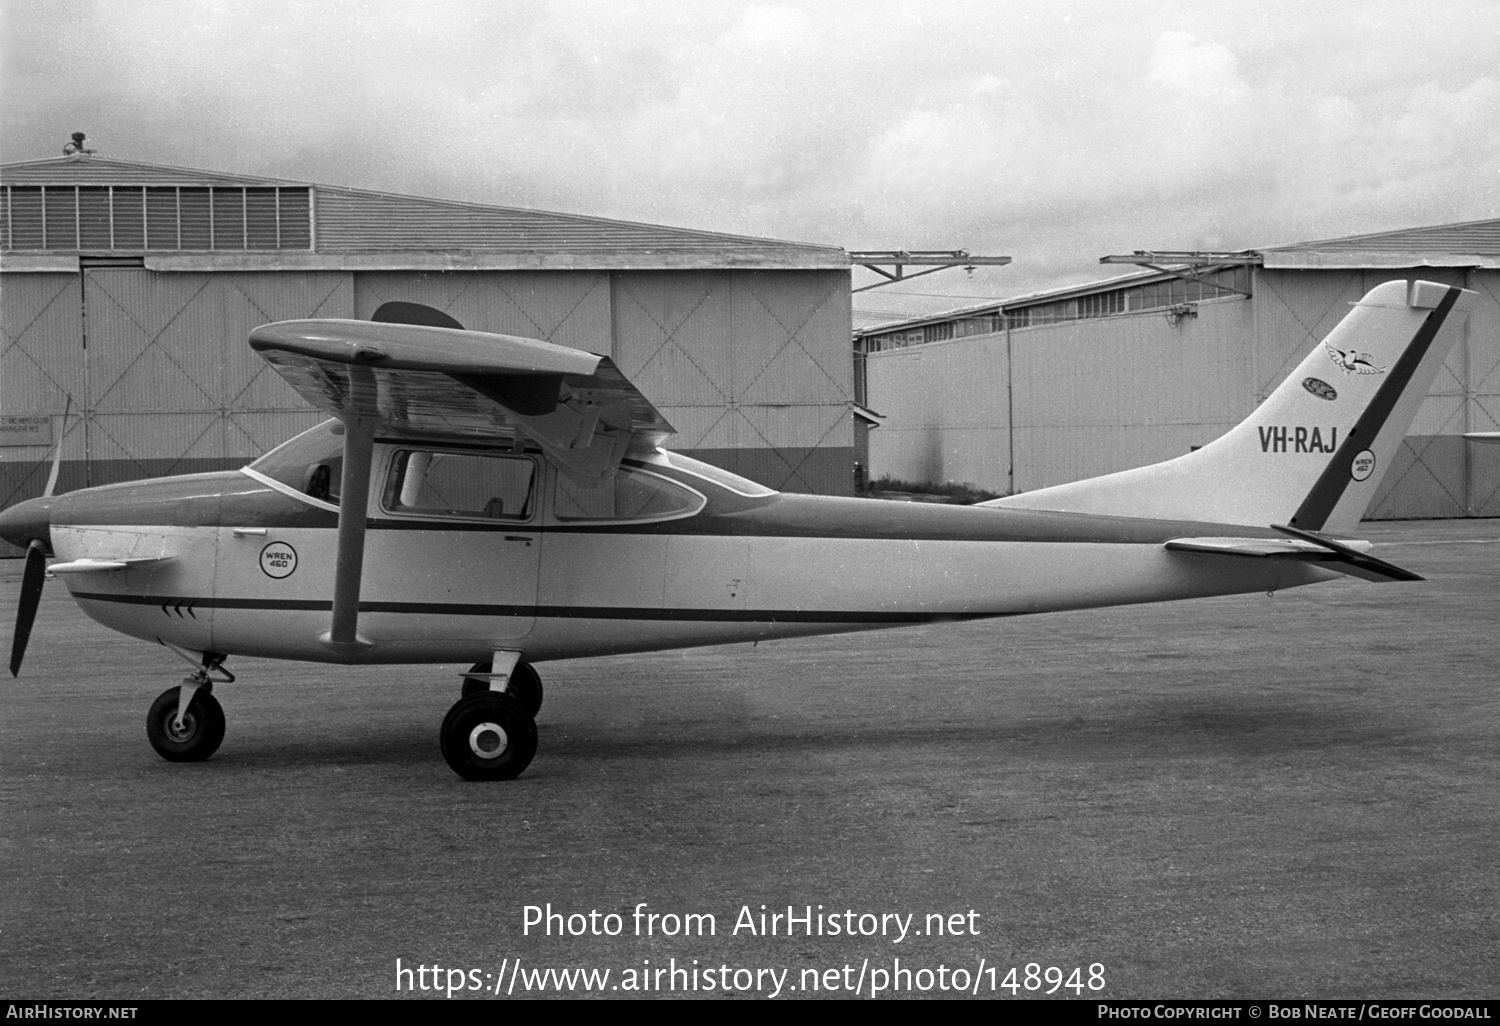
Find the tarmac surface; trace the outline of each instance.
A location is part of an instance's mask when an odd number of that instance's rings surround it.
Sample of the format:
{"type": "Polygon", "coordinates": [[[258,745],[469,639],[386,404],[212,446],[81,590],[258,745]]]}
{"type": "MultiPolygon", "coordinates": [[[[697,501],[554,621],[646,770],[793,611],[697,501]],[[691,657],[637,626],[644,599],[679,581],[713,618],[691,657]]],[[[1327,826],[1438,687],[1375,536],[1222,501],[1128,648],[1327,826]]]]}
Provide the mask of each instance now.
{"type": "MultiPolygon", "coordinates": [[[[109,633],[76,610],[60,581],[49,582],[21,679],[0,686],[0,996],[31,999],[442,995],[498,999],[569,989],[536,969],[610,970],[594,992],[799,997],[853,991],[951,996],[959,982],[981,996],[1021,994],[1067,997],[1500,998],[1500,520],[1362,524],[1378,555],[1429,577],[1425,583],[1377,585],[1351,579],[1280,593],[540,665],[547,692],[538,758],[517,782],[478,785],[457,779],[438,753],[437,724],[458,693],[458,666],[343,668],[231,659],[239,683],[216,688],[229,718],[224,747],[205,764],[166,764],[144,738],[145,709],[186,670],[166,649],[109,633]],[[550,906],[584,934],[526,925],[527,906],[550,906]],[[811,911],[811,937],[799,920],[762,935],[765,914],[811,911]],[[714,934],[682,936],[680,915],[713,915],[714,934]]],[[[0,617],[13,623],[20,562],[0,563],[0,617]]]]}

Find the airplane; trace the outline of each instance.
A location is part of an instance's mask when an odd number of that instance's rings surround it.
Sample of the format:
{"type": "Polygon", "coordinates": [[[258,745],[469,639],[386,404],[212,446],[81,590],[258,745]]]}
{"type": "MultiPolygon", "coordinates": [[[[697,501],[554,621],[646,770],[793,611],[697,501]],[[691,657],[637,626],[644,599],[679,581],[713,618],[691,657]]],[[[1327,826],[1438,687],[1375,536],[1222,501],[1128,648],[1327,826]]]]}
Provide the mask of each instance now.
{"type": "Polygon", "coordinates": [[[514,779],[534,758],[543,690],[536,662],[1283,589],[1351,576],[1375,582],[1422,580],[1350,538],[1457,334],[1438,330],[1476,294],[1416,279],[1377,285],[1245,420],[1211,443],[1167,462],[964,506],[782,493],[661,446],[673,428],[608,357],[532,339],[470,331],[444,313],[415,303],[388,303],[370,320],[292,320],[255,328],[248,344],[329,419],[237,470],[130,482],[53,495],[60,445],[46,494],[0,512],[0,535],[27,551],[10,667],[18,675],[49,566],[85,614],[120,633],[162,644],[194,667],[149,707],[147,736],[167,761],[207,760],[225,737],[225,717],[213,687],[235,680],[224,664],[233,654],[352,665],[473,663],[438,733],[449,766],[466,780],[514,779]]]}

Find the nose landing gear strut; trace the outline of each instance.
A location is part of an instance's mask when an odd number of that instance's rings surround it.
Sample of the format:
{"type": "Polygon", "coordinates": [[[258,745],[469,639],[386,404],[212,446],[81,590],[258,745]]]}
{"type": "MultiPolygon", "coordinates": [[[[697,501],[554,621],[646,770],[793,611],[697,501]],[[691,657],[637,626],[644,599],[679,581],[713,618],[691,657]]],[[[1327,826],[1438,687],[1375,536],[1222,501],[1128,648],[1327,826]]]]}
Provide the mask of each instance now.
{"type": "Polygon", "coordinates": [[[236,678],[222,666],[225,657],[216,653],[202,653],[198,661],[176,646],[168,646],[182,657],[198,664],[192,674],[184,679],[180,686],[167,689],[153,703],[148,713],[146,726],[148,739],[158,754],[168,761],[179,762],[207,760],[218,749],[225,735],[226,723],[224,710],[212,693],[212,683],[231,683],[236,678]]]}

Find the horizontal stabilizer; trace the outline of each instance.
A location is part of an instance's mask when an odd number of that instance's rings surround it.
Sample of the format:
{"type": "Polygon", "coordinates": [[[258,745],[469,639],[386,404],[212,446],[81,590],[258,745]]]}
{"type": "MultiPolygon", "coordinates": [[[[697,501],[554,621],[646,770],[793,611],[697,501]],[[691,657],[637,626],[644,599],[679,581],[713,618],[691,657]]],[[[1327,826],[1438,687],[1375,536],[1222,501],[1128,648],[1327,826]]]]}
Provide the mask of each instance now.
{"type": "Polygon", "coordinates": [[[51,565],[48,569],[49,573],[57,574],[102,572],[124,570],[167,561],[174,557],[157,557],[153,558],[103,559],[85,558],[51,565]]]}
{"type": "Polygon", "coordinates": [[[1332,539],[1321,534],[1284,525],[1271,524],[1272,528],[1295,539],[1305,540],[1327,548],[1340,556],[1339,565],[1332,568],[1347,574],[1378,582],[1389,580],[1404,581],[1415,581],[1426,580],[1421,576],[1370,555],[1353,544],[1332,539]]]}
{"type": "Polygon", "coordinates": [[[1268,558],[1287,558],[1296,559],[1312,556],[1321,560],[1334,558],[1330,550],[1311,543],[1291,540],[1239,537],[1192,537],[1168,540],[1163,547],[1173,551],[1184,551],[1268,558]]]}
{"type": "Polygon", "coordinates": [[[1420,576],[1388,562],[1369,555],[1357,546],[1370,544],[1339,542],[1293,528],[1273,525],[1274,529],[1290,535],[1285,539],[1245,537],[1191,537],[1168,540],[1163,547],[1169,550],[1228,556],[1287,560],[1316,563],[1338,572],[1376,582],[1424,580],[1420,576]]]}

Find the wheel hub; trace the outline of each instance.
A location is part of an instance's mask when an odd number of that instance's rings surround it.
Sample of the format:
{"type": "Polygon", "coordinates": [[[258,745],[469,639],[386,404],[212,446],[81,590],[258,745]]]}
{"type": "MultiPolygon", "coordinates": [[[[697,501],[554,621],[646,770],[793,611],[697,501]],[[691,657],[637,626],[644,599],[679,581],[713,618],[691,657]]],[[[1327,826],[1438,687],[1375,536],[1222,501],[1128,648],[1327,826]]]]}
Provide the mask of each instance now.
{"type": "Polygon", "coordinates": [[[170,740],[176,743],[183,743],[191,740],[196,730],[195,718],[190,711],[183,715],[181,724],[179,726],[175,713],[168,716],[165,726],[165,733],[170,740]]]}
{"type": "Polygon", "coordinates": [[[474,726],[469,735],[469,748],[476,757],[487,760],[491,760],[501,757],[508,748],[509,740],[505,731],[498,723],[487,721],[474,726]]]}

